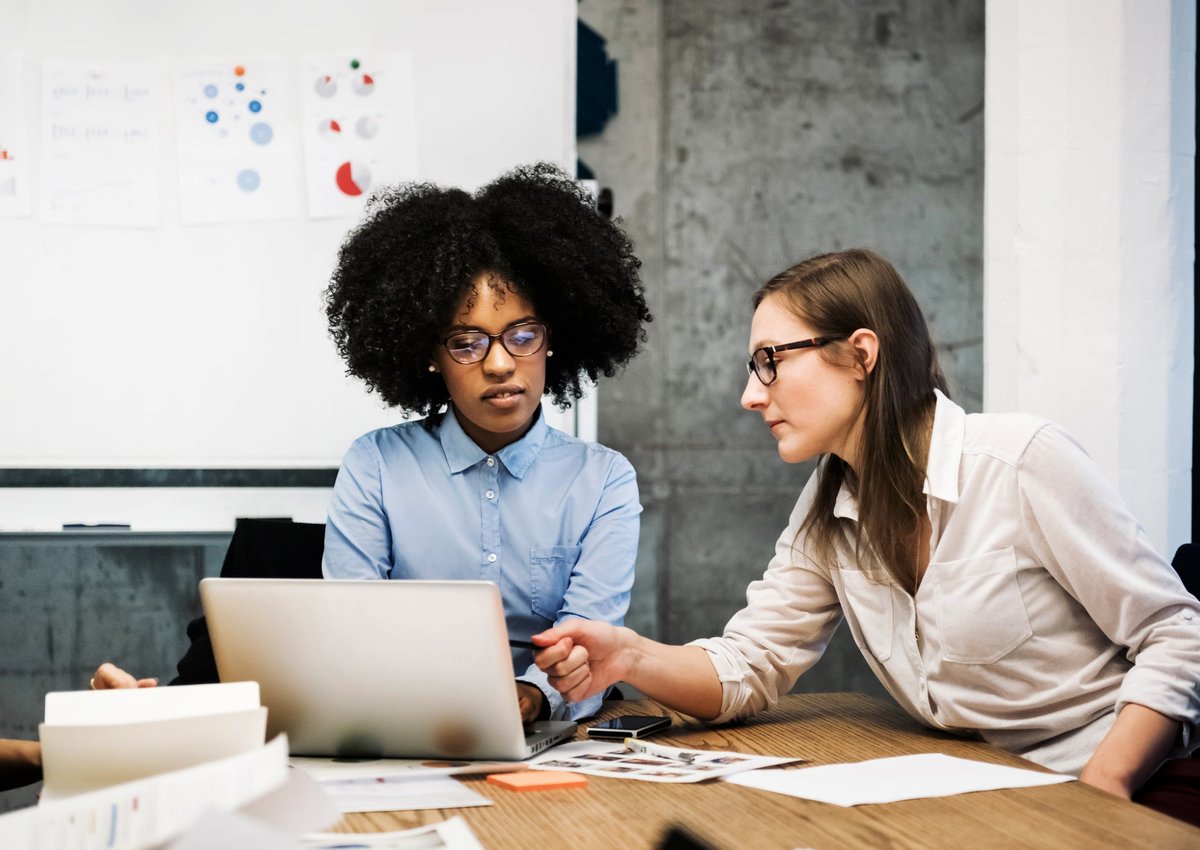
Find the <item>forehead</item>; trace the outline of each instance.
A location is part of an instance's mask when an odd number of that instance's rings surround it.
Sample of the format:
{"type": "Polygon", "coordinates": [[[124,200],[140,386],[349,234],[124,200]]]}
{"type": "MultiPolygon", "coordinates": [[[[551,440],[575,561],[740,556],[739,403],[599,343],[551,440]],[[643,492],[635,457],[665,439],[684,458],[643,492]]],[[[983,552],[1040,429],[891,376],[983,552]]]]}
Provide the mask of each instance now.
{"type": "Polygon", "coordinates": [[[817,335],[810,326],[790,309],[786,301],[780,295],[772,294],[763,300],[755,311],[751,324],[749,350],[753,351],[764,346],[783,344],[813,337],[817,335]]]}
{"type": "Polygon", "coordinates": [[[509,288],[507,284],[498,278],[484,275],[477,278],[460,299],[452,318],[452,325],[466,326],[494,332],[498,332],[510,324],[523,318],[537,316],[531,303],[519,293],[509,288]]]}

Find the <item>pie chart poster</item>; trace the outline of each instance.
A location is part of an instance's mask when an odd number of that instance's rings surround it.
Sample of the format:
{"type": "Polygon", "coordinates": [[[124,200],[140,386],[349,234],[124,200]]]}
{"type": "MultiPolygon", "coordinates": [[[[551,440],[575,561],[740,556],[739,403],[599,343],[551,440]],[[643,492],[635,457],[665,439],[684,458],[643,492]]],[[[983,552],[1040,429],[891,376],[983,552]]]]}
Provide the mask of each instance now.
{"type": "Polygon", "coordinates": [[[412,55],[405,50],[378,55],[309,57],[302,65],[300,84],[304,103],[302,133],[304,144],[309,213],[312,218],[358,216],[369,193],[382,186],[419,178],[412,55]]]}

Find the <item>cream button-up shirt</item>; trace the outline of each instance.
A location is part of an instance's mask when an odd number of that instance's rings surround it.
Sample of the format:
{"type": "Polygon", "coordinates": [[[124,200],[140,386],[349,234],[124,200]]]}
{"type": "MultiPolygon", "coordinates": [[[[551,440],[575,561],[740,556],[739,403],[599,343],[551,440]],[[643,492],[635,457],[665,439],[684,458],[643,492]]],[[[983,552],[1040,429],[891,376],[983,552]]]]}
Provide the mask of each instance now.
{"type": "MultiPolygon", "coordinates": [[[[975,736],[1058,771],[1078,774],[1126,702],[1140,703],[1184,724],[1175,756],[1194,750],[1200,711],[1200,603],[1185,591],[1175,571],[1155,551],[1113,487],[1085,453],[1062,429],[1029,416],[969,414],[938,392],[925,487],[931,528],[930,561],[915,597],[890,581],[879,564],[860,570],[850,541],[839,544],[837,564],[806,560],[800,526],[814,498],[819,469],[802,492],[763,577],[748,587],[746,607],[730,619],[723,636],[694,642],[708,651],[724,688],[721,722],[745,717],[771,706],[821,655],[843,616],[874,673],[911,716],[934,729],[975,736]]],[[[835,515],[857,522],[857,500],[844,488],[836,500],[835,515]]]]}

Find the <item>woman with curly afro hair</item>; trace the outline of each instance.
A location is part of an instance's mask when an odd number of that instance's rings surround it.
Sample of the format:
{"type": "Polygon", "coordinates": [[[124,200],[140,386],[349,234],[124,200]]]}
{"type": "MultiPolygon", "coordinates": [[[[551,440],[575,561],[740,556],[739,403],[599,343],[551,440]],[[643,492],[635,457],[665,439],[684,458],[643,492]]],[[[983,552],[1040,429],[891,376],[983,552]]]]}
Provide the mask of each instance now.
{"type": "MultiPolygon", "coordinates": [[[[364,221],[345,239],[326,299],[330,330],[350,374],[359,377],[388,404],[425,418],[370,432],[351,445],[337,477],[327,522],[323,568],[326,578],[490,580],[500,588],[510,637],[520,640],[571,617],[622,624],[633,580],[640,507],[634,470],[625,458],[611,449],[571,437],[548,426],[541,412],[543,395],[562,407],[581,396],[583,381],[613,374],[637,352],[649,316],[631,244],[619,228],[596,212],[588,195],[559,169],[541,163],[508,173],[476,192],[412,183],[373,196],[364,221]]],[[[525,649],[513,651],[522,719],[582,717],[595,712],[601,698],[574,705],[565,704],[525,649]]]]}

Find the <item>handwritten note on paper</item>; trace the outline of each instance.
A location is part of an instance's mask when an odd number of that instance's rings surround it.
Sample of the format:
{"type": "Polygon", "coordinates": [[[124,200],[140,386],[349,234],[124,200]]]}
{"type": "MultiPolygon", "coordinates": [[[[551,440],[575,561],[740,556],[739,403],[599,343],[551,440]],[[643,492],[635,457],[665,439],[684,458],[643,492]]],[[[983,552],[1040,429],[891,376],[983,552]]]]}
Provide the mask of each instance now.
{"type": "Polygon", "coordinates": [[[181,221],[191,224],[296,218],[300,213],[301,174],[298,133],[293,109],[288,107],[292,88],[286,84],[288,68],[283,60],[258,60],[242,62],[219,62],[178,70],[175,79],[176,105],[175,113],[179,160],[181,221]]]}
{"type": "Polygon", "coordinates": [[[28,216],[31,212],[29,178],[29,152],[25,116],[25,107],[22,84],[22,61],[19,54],[10,52],[0,52],[0,218],[28,216]]]}
{"type": "Polygon", "coordinates": [[[358,215],[371,191],[388,184],[419,178],[412,54],[399,51],[372,57],[328,56],[311,58],[304,63],[300,78],[304,107],[303,131],[310,216],[316,218],[358,215]]]}
{"type": "Polygon", "coordinates": [[[43,65],[40,219],[44,223],[150,228],[157,225],[159,212],[159,117],[160,99],[157,70],[146,63],[96,64],[46,59],[43,65]]]}

